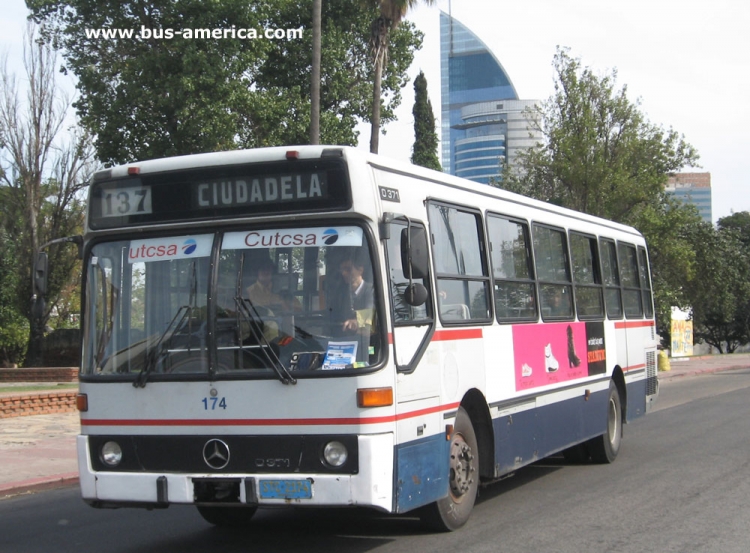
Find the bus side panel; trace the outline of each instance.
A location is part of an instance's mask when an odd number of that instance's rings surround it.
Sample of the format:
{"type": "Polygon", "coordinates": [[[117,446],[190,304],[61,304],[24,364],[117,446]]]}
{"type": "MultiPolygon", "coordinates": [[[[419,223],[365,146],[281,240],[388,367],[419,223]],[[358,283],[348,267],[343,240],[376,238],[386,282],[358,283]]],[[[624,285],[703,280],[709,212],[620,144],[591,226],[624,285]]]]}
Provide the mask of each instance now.
{"type": "Polygon", "coordinates": [[[594,392],[586,399],[582,391],[580,396],[493,419],[493,425],[495,436],[495,475],[500,476],[601,434],[606,430],[606,420],[608,393],[607,389],[594,392]]]}
{"type": "Polygon", "coordinates": [[[396,475],[395,479],[396,501],[396,512],[402,513],[433,502],[447,495],[449,483],[449,450],[450,442],[446,439],[444,434],[438,434],[427,438],[399,445],[395,449],[396,475]]]}

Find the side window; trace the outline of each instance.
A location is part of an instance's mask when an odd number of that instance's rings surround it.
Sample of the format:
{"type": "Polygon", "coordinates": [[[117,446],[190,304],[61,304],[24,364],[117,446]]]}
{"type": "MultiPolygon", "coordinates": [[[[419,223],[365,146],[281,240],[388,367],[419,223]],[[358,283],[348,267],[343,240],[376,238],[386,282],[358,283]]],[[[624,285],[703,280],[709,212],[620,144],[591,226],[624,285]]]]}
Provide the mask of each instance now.
{"type": "Polygon", "coordinates": [[[538,282],[542,316],[545,320],[552,319],[572,319],[574,315],[571,279],[567,252],[565,232],[559,229],[550,228],[535,224],[533,228],[533,244],[538,282]]]}
{"type": "Polygon", "coordinates": [[[643,316],[641,293],[636,250],[635,246],[623,243],[618,243],[618,251],[620,263],[620,272],[623,295],[624,310],[626,318],[637,318],[643,316]]]}
{"type": "Polygon", "coordinates": [[[434,261],[437,280],[439,313],[442,322],[486,321],[490,319],[489,296],[489,277],[483,253],[485,251],[482,241],[482,226],[480,214],[455,207],[431,203],[428,210],[434,251],[434,261]]]}
{"type": "Polygon", "coordinates": [[[537,304],[528,225],[524,222],[506,219],[498,216],[488,215],[487,222],[494,282],[494,291],[496,316],[499,322],[510,321],[537,320],[537,304]]]}
{"type": "Polygon", "coordinates": [[[591,319],[604,318],[604,303],[601,277],[599,269],[599,258],[596,238],[575,233],[570,233],[570,243],[574,285],[575,289],[576,309],[580,319],[591,319]]]}
{"type": "Polygon", "coordinates": [[[605,287],[605,303],[608,316],[611,319],[620,319],[623,315],[621,290],[620,287],[619,270],[616,247],[614,241],[603,239],[600,242],[600,247],[602,271],[603,283],[605,287]]]}
{"type": "Polygon", "coordinates": [[[653,317],[654,313],[651,286],[649,265],[647,252],[644,247],[638,246],[639,272],[643,304],[645,311],[646,317],[653,317]]]}
{"type": "MultiPolygon", "coordinates": [[[[406,222],[398,221],[391,222],[390,237],[386,242],[388,261],[388,276],[395,324],[418,324],[428,322],[432,319],[432,301],[429,293],[430,289],[429,277],[421,279],[414,279],[414,281],[423,284],[428,291],[428,297],[425,304],[415,307],[408,304],[405,300],[403,294],[409,284],[409,276],[403,267],[400,247],[402,230],[407,228],[406,222]]],[[[412,225],[423,229],[422,225],[412,223],[412,225]]]]}

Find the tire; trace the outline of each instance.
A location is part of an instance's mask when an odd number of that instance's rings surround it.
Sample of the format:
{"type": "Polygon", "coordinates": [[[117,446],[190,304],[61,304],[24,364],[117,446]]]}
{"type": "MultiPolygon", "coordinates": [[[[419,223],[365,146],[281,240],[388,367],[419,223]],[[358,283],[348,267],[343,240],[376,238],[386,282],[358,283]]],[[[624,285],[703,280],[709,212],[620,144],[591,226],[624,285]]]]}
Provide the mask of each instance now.
{"type": "Polygon", "coordinates": [[[470,419],[466,411],[460,406],[457,416],[453,434],[451,438],[450,453],[449,491],[447,496],[423,508],[420,514],[422,522],[429,528],[435,531],[446,532],[460,529],[468,520],[476,500],[479,483],[479,453],[477,439],[470,419]]]}
{"type": "Polygon", "coordinates": [[[591,458],[595,463],[606,464],[614,462],[619,452],[622,438],[622,410],[621,399],[617,388],[614,382],[610,382],[607,406],[607,419],[606,430],[604,434],[589,441],[587,445],[591,458]]]}
{"type": "Polygon", "coordinates": [[[201,505],[196,507],[200,514],[206,521],[215,526],[237,528],[247,526],[257,510],[257,507],[247,507],[205,506],[201,505]]]}
{"type": "Polygon", "coordinates": [[[587,463],[590,457],[586,443],[580,443],[563,451],[563,456],[567,464],[582,464],[587,463]]]}

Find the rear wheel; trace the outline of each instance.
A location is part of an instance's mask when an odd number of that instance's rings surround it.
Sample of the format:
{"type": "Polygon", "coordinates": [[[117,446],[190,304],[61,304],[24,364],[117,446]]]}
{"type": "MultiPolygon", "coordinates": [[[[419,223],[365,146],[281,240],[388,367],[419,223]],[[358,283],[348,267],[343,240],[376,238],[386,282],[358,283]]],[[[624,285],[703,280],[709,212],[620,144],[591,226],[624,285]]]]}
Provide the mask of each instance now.
{"type": "Polygon", "coordinates": [[[603,435],[593,439],[588,442],[588,447],[592,460],[597,463],[605,464],[614,462],[619,452],[622,436],[622,410],[621,399],[617,388],[614,382],[610,382],[607,410],[607,424],[606,431],[603,435]]]}
{"type": "Polygon", "coordinates": [[[476,436],[470,419],[464,408],[459,408],[450,447],[450,459],[449,492],[447,496],[423,508],[421,515],[422,521],[430,528],[437,531],[453,531],[463,526],[468,520],[476,500],[479,482],[479,454],[476,436]]]}
{"type": "Polygon", "coordinates": [[[257,507],[245,507],[205,506],[201,505],[196,507],[201,516],[208,522],[214,525],[224,527],[242,527],[248,524],[257,510],[257,507]]]}

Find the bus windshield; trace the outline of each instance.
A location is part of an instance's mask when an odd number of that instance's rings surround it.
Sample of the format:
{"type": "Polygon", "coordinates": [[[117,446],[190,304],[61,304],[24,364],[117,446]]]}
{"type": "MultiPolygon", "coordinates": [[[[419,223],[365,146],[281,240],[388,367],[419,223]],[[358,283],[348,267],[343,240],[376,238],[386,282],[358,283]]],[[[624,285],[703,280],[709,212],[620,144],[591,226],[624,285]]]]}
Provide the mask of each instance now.
{"type": "Polygon", "coordinates": [[[375,291],[373,267],[364,231],[355,225],[330,227],[276,228],[99,242],[92,247],[87,258],[87,311],[83,375],[122,376],[139,381],[178,378],[268,378],[320,374],[333,370],[358,372],[382,361],[383,318],[378,306],[383,305],[375,291]]]}

